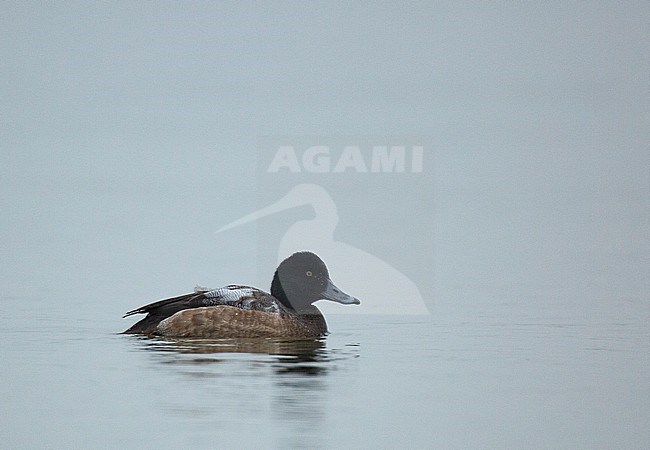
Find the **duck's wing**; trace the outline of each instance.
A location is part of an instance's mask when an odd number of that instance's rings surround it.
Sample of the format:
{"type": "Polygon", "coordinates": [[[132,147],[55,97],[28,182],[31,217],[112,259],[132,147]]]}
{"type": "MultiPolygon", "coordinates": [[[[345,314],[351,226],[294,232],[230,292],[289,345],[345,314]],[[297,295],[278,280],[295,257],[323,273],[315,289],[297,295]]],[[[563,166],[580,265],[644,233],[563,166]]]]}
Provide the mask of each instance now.
{"type": "Polygon", "coordinates": [[[212,290],[198,290],[194,292],[158,301],[127,312],[124,317],[136,314],[148,314],[145,318],[141,320],[123,333],[137,333],[150,334],[155,332],[159,322],[183,310],[211,306],[231,306],[245,310],[254,310],[278,313],[280,309],[280,304],[273,296],[261,290],[247,286],[231,285],[212,290]]]}
{"type": "Polygon", "coordinates": [[[221,288],[204,292],[205,300],[206,304],[203,306],[232,306],[240,309],[247,310],[263,311],[267,312],[276,313],[280,312],[280,302],[270,294],[259,289],[248,286],[234,285],[230,285],[221,288]]]}
{"type": "Polygon", "coordinates": [[[124,318],[135,314],[154,313],[161,313],[167,310],[173,310],[176,312],[183,309],[206,306],[203,302],[205,298],[204,296],[204,292],[192,292],[194,293],[185,294],[175,297],[165,299],[151,303],[127,312],[123,317],[124,318]]]}

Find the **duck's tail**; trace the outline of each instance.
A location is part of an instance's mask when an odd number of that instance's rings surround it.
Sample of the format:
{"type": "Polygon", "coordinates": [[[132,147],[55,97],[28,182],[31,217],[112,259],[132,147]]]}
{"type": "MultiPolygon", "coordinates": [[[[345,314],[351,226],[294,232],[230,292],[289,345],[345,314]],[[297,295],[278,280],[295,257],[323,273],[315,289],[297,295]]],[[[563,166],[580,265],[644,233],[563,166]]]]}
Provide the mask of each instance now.
{"type": "Polygon", "coordinates": [[[126,313],[123,318],[136,314],[146,314],[148,315],[123,332],[123,334],[155,334],[159,323],[163,320],[182,310],[200,306],[204,306],[203,301],[205,298],[203,294],[204,290],[198,290],[192,293],[162,300],[137,308],[126,313]]]}

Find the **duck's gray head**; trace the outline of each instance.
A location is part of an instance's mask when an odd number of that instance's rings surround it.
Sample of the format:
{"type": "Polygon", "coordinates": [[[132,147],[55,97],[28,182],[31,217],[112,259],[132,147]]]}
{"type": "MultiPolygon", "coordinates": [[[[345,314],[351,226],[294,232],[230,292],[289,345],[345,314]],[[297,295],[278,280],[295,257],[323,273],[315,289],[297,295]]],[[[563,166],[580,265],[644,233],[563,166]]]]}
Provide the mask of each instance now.
{"type": "Polygon", "coordinates": [[[310,252],[298,252],[285,259],[278,267],[274,275],[270,293],[286,306],[298,311],[307,308],[316,301],[324,299],[343,304],[361,304],[358,299],[347,294],[338,288],[331,280],[325,263],[316,255],[310,252]]]}

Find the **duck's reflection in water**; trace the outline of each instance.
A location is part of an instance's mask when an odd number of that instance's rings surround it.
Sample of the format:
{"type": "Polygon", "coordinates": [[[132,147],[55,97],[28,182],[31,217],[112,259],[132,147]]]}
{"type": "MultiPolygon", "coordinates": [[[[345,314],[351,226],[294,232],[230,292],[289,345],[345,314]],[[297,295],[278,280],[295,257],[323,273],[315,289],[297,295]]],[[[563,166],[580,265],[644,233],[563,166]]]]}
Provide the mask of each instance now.
{"type": "MultiPolygon", "coordinates": [[[[245,416],[252,422],[261,422],[260,429],[283,429],[282,433],[271,432],[269,437],[276,447],[326,447],[324,427],[326,423],[332,401],[328,394],[331,384],[337,382],[329,378],[343,377],[350,362],[358,357],[359,344],[348,344],[338,348],[328,347],[325,339],[220,339],[216,340],[194,339],[181,339],[177,340],[135,337],[140,348],[153,353],[156,361],[187,380],[200,383],[201,406],[198,415],[196,409],[167,404],[167,408],[183,415],[200,416],[224,432],[231,428],[225,426],[233,418],[245,416]],[[218,401],[207,403],[216,406],[206,409],[206,395],[218,401]],[[282,424],[281,428],[277,428],[274,424],[282,424]]],[[[184,385],[188,390],[193,383],[184,385]]],[[[184,394],[180,399],[187,400],[184,394]]]]}
{"type": "Polygon", "coordinates": [[[172,364],[199,364],[222,363],[232,360],[225,357],[229,354],[235,354],[248,355],[247,359],[255,363],[268,362],[273,363],[277,373],[301,373],[307,375],[318,375],[327,370],[326,363],[331,359],[323,338],[317,339],[272,339],[268,338],[234,339],[180,339],[172,340],[140,337],[140,343],[143,349],[154,352],[158,354],[175,353],[178,357],[164,360],[162,362],[172,364]],[[254,358],[254,355],[261,355],[262,359],[254,358]]]}

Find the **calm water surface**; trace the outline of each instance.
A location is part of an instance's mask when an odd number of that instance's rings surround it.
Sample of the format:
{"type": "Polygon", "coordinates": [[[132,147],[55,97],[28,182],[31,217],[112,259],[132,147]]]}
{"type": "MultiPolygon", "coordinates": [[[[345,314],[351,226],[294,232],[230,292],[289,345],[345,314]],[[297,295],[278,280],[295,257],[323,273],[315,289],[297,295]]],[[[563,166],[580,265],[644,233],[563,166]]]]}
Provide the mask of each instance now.
{"type": "Polygon", "coordinates": [[[646,317],[558,315],[533,313],[524,308],[488,309],[487,315],[470,308],[438,310],[430,317],[329,315],[330,334],[326,339],[288,342],[280,340],[175,341],[114,334],[132,322],[119,320],[120,311],[98,311],[80,302],[77,307],[58,310],[42,299],[6,299],[4,304],[12,306],[12,317],[5,316],[1,331],[2,420],[0,436],[3,448],[212,448],[221,447],[398,448],[647,448],[650,443],[649,371],[648,356],[650,337],[646,317]]]}

